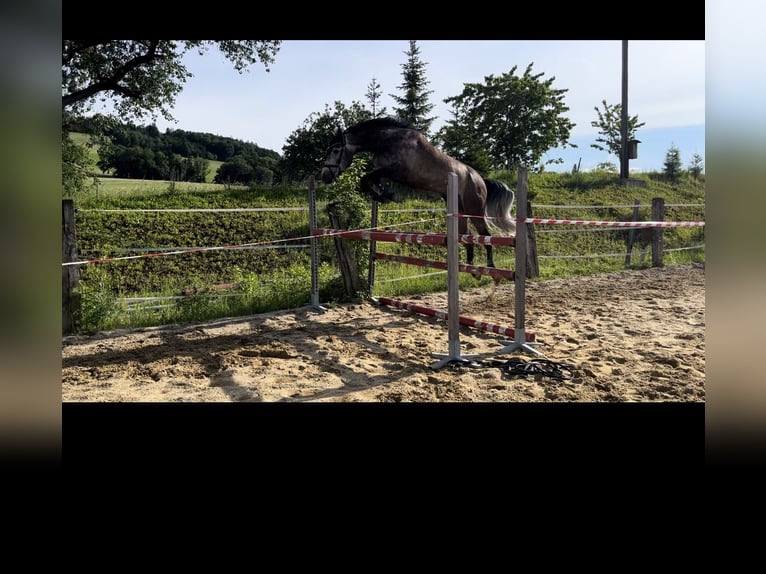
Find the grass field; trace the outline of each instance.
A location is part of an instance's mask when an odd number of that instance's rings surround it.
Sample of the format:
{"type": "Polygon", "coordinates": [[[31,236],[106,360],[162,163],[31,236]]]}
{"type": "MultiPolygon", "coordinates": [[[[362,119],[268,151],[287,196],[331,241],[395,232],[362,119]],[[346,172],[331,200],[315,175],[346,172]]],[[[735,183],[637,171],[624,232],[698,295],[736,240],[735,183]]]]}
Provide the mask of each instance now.
{"type": "Polygon", "coordinates": [[[246,186],[233,186],[221,184],[186,182],[172,182],[165,180],[140,180],[117,178],[110,176],[99,175],[96,183],[92,184],[97,188],[97,193],[106,197],[134,197],[138,198],[168,193],[172,191],[176,193],[200,193],[227,191],[234,189],[246,189],[246,186]]]}

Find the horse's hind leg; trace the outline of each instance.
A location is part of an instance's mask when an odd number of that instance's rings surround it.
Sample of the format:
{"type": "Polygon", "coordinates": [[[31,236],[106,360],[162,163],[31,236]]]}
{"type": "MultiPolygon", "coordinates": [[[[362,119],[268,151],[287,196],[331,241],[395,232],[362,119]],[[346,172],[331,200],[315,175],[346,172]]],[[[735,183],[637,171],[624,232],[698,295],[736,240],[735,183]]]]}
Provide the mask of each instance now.
{"type": "MultiPolygon", "coordinates": [[[[489,237],[491,235],[488,227],[485,220],[482,218],[477,219],[475,218],[473,222],[478,234],[480,235],[489,237]]],[[[486,258],[486,266],[494,268],[495,266],[493,259],[493,250],[491,244],[485,244],[486,258]]]]}
{"type": "Polygon", "coordinates": [[[486,254],[487,262],[487,267],[491,267],[494,268],[495,266],[493,259],[493,254],[492,245],[487,244],[489,245],[485,245],[486,254]]]}
{"type": "MultiPolygon", "coordinates": [[[[472,218],[474,227],[479,235],[489,235],[489,231],[483,219],[477,220],[472,218]]],[[[467,258],[468,265],[474,265],[474,246],[471,242],[466,244],[467,258]]],[[[487,256],[487,267],[494,267],[492,255],[492,245],[485,245],[487,256]]],[[[460,234],[466,234],[469,232],[468,227],[468,218],[464,217],[460,219],[461,230],[460,234]]],[[[483,274],[479,273],[472,273],[473,277],[478,280],[481,280],[483,274]]]]}
{"type": "MultiPolygon", "coordinates": [[[[464,235],[468,234],[468,219],[464,217],[460,217],[458,220],[458,235],[464,235]]],[[[468,265],[473,265],[474,257],[474,245],[470,243],[465,243],[466,253],[466,261],[468,265]]],[[[462,204],[459,207],[459,211],[461,214],[463,213],[462,204]]]]}

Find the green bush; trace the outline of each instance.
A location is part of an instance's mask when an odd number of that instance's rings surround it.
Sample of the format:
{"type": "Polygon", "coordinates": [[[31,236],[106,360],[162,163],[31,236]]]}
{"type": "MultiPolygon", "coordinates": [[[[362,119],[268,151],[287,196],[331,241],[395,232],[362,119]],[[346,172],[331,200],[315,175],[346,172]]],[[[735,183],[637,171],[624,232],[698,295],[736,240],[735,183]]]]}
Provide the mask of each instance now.
{"type": "Polygon", "coordinates": [[[80,307],[79,314],[75,322],[78,331],[94,332],[103,328],[107,323],[118,311],[119,307],[116,298],[113,278],[103,267],[93,266],[87,271],[87,276],[82,278],[76,291],[80,298],[80,307]]]}

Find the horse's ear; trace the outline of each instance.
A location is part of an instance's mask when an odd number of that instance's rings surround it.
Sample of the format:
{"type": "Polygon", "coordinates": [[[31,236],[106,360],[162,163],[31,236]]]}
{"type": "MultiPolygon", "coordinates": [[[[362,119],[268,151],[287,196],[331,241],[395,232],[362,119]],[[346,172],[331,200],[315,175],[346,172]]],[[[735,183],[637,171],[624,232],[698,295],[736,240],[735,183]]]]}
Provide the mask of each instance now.
{"type": "Polygon", "coordinates": [[[331,141],[331,145],[334,145],[339,143],[343,143],[344,140],[343,133],[340,127],[337,127],[337,128],[333,136],[331,141]]]}

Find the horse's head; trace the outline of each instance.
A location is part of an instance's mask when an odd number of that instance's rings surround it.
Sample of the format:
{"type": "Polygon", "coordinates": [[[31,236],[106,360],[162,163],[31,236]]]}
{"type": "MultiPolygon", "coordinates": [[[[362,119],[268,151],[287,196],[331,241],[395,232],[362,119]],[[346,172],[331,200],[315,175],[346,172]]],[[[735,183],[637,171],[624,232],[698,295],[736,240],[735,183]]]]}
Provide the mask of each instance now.
{"type": "Polygon", "coordinates": [[[340,174],[350,165],[353,158],[353,154],[345,144],[343,133],[338,129],[330,145],[320,177],[323,182],[328,184],[334,182],[340,174]]]}

